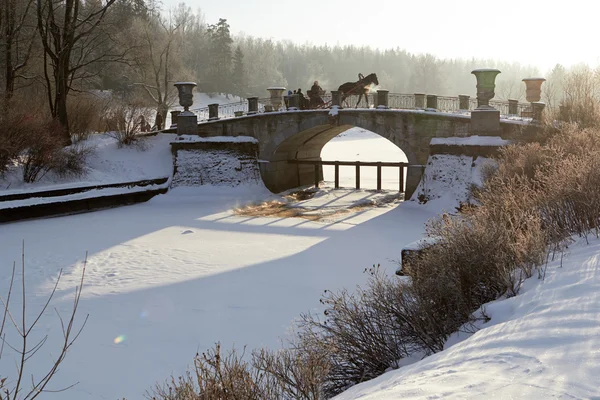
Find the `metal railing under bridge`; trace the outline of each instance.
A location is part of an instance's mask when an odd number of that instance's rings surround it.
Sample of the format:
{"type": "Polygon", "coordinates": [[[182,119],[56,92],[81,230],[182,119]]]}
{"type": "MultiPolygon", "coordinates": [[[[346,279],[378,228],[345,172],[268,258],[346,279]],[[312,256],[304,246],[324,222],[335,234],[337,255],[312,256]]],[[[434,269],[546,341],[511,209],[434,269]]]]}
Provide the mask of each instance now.
{"type": "MultiPolygon", "coordinates": [[[[477,107],[477,99],[466,96],[460,96],[456,97],[418,94],[389,93],[387,100],[387,109],[402,109],[413,110],[418,109],[443,112],[447,113],[468,114],[477,107]]],[[[497,101],[491,100],[489,105],[500,111],[500,115],[506,117],[531,117],[532,112],[530,103],[520,103],[516,101],[497,101]]],[[[249,115],[249,100],[218,105],[218,118],[231,118],[249,115]]],[[[283,97],[276,100],[270,98],[258,98],[257,113],[276,112],[286,112],[287,110],[283,97]],[[277,101],[281,102],[278,107],[274,107],[277,101]]],[[[377,104],[377,92],[368,94],[368,105],[363,98],[357,108],[375,108],[377,104]]],[[[197,114],[199,122],[211,120],[209,107],[191,109],[197,114]]],[[[342,106],[348,108],[353,108],[358,104],[359,95],[350,95],[343,101],[342,106]]],[[[331,94],[327,93],[321,97],[325,105],[322,109],[329,108],[332,98],[331,94]]]]}

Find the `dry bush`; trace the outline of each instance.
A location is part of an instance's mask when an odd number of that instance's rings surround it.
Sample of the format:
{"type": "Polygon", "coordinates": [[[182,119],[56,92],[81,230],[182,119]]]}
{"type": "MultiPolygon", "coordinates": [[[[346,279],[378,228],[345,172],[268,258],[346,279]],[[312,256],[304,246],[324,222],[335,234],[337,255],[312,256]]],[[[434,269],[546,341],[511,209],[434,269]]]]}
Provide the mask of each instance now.
{"type": "Polygon", "coordinates": [[[560,120],[577,124],[580,128],[595,127],[600,127],[600,76],[589,68],[579,68],[569,72],[566,76],[563,85],[564,94],[563,105],[563,112],[559,115],[560,120]]]}
{"type": "Polygon", "coordinates": [[[379,295],[380,284],[383,277],[378,271],[378,267],[367,271],[371,274],[367,288],[359,288],[353,293],[343,290],[336,292],[326,291],[321,301],[326,307],[325,318],[322,322],[318,317],[310,314],[303,315],[300,327],[301,335],[311,348],[322,346],[321,351],[329,355],[329,366],[324,388],[325,393],[329,396],[335,395],[355,384],[374,378],[389,369],[398,368],[400,360],[410,354],[414,344],[405,341],[407,327],[381,306],[379,295]]]}
{"type": "Polygon", "coordinates": [[[325,398],[322,392],[323,382],[328,363],[326,355],[298,347],[285,349],[275,352],[264,349],[254,351],[250,361],[244,360],[244,353],[239,353],[234,349],[224,356],[221,351],[221,347],[218,342],[215,347],[200,355],[196,355],[194,362],[194,370],[176,379],[172,378],[166,384],[154,386],[151,393],[146,393],[146,398],[154,400],[226,400],[230,399],[269,400],[273,399],[292,400],[300,399],[309,400],[319,400],[325,398]]]}
{"type": "Polygon", "coordinates": [[[42,134],[51,122],[49,118],[44,117],[44,112],[34,104],[30,105],[21,98],[14,97],[9,101],[3,100],[0,104],[0,173],[6,172],[10,165],[17,163],[20,156],[35,140],[37,136],[42,134]]]}
{"type": "Polygon", "coordinates": [[[265,399],[272,399],[293,400],[297,399],[308,400],[317,400],[326,399],[324,391],[324,383],[329,371],[329,352],[322,351],[322,347],[315,348],[306,346],[304,342],[298,341],[293,348],[285,348],[278,351],[273,351],[266,349],[262,349],[252,352],[252,366],[263,374],[263,394],[265,399]]]}
{"type": "Polygon", "coordinates": [[[72,175],[79,175],[84,172],[86,159],[93,150],[80,146],[74,146],[67,148],[63,148],[60,142],[55,139],[62,134],[62,128],[56,121],[47,116],[42,107],[25,103],[23,99],[16,98],[7,103],[1,104],[3,111],[0,115],[0,173],[4,173],[12,166],[22,166],[23,180],[30,183],[39,180],[49,172],[54,170],[59,176],[72,175]]]}
{"type": "Polygon", "coordinates": [[[244,353],[240,354],[234,349],[224,356],[221,352],[221,347],[218,342],[214,347],[206,352],[196,356],[194,360],[194,372],[170,381],[164,385],[155,387],[152,392],[147,394],[147,398],[155,400],[211,400],[246,399],[250,400],[269,399],[264,394],[263,376],[244,359],[244,353]]]}
{"type": "Polygon", "coordinates": [[[102,125],[102,116],[108,102],[106,99],[88,93],[70,97],[67,105],[68,111],[69,127],[74,144],[80,142],[88,137],[92,133],[102,131],[104,127],[102,125]]]}
{"type": "Polygon", "coordinates": [[[135,144],[141,144],[142,137],[138,135],[141,132],[144,121],[149,121],[152,112],[142,100],[133,100],[126,102],[119,102],[110,105],[105,114],[104,118],[105,128],[109,135],[117,140],[119,147],[135,144]]]}

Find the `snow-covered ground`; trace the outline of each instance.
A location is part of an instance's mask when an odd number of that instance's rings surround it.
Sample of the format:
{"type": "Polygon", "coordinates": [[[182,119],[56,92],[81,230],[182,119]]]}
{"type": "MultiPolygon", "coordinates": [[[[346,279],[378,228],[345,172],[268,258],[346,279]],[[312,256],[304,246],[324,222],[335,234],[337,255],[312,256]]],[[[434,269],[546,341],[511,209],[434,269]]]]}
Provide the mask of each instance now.
{"type": "Polygon", "coordinates": [[[28,191],[39,191],[72,187],[89,186],[170,177],[173,169],[171,151],[169,144],[176,136],[175,134],[163,134],[145,138],[141,147],[127,147],[119,148],[115,139],[103,134],[94,134],[81,144],[92,149],[93,153],[87,163],[86,173],[84,177],[59,177],[50,172],[39,181],[34,183],[22,183],[22,169],[16,168],[8,172],[4,177],[0,176],[0,194],[6,195],[28,191]]]}
{"type": "MultiPolygon", "coordinates": [[[[271,218],[236,215],[233,208],[276,198],[262,186],[178,188],[142,204],[84,214],[0,225],[0,295],[7,292],[13,260],[19,262],[24,239],[27,289],[29,294],[28,322],[39,311],[61,268],[64,274],[53,306],[64,315],[71,307],[74,286],[78,283],[86,250],[89,255],[84,289],[78,316],[80,323],[88,313],[88,322],[49,389],[56,389],[80,382],[69,391],[44,396],[49,399],[140,399],[147,388],[173,374],[183,374],[195,355],[221,340],[224,347],[277,347],[300,312],[321,310],[319,299],[324,289],[351,288],[366,281],[363,269],[377,263],[393,274],[403,246],[421,238],[426,220],[456,204],[444,195],[422,206],[414,202],[388,204],[329,217],[317,222],[301,218],[271,218]]],[[[532,278],[518,297],[487,304],[486,311],[493,319],[474,335],[454,337],[443,352],[348,390],[340,399],[453,398],[593,398],[600,395],[600,289],[599,268],[600,240],[588,245],[573,246],[562,268],[552,262],[543,281],[532,278]]],[[[382,140],[356,130],[327,144],[322,159],[402,161],[402,155],[391,145],[381,148],[382,140]]],[[[374,191],[331,190],[329,182],[318,195],[297,205],[317,211],[370,202],[375,196],[374,191]]],[[[49,366],[61,336],[59,321],[52,309],[47,311],[34,336],[50,335],[46,345],[31,359],[29,373],[38,374],[49,366]]],[[[154,176],[170,163],[170,152],[157,150],[150,158],[131,152],[140,169],[130,177],[154,170],[154,176]]],[[[0,375],[14,381],[14,353],[6,346],[0,362],[0,375]]],[[[354,171],[341,169],[343,186],[353,187],[354,171]]],[[[384,177],[384,187],[397,188],[397,170],[384,177]]],[[[369,179],[365,167],[363,188],[375,188],[374,175],[369,179]]],[[[20,289],[16,289],[12,311],[18,311],[20,289]]],[[[9,326],[7,340],[15,345],[15,329],[9,326]]],[[[325,170],[325,180],[332,181],[332,171],[325,170]]],[[[119,154],[116,148],[106,153],[119,154]]]]}

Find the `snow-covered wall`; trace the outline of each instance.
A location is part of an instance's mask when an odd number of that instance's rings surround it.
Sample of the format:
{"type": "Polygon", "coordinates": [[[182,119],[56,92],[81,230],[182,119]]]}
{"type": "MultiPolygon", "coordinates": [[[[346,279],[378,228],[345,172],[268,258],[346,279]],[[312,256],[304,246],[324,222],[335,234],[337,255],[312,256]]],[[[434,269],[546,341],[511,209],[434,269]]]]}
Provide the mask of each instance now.
{"type": "Polygon", "coordinates": [[[482,182],[482,169],[484,165],[496,163],[490,158],[479,156],[440,154],[435,154],[430,156],[425,168],[423,176],[416,190],[411,199],[423,202],[428,202],[434,200],[443,201],[447,210],[458,205],[462,202],[468,202],[473,185],[481,186],[482,182]]]}
{"type": "Polygon", "coordinates": [[[225,186],[237,186],[241,184],[258,184],[261,180],[257,156],[258,147],[256,142],[248,141],[228,141],[224,142],[210,141],[183,141],[172,143],[175,171],[171,187],[208,185],[225,186]]]}

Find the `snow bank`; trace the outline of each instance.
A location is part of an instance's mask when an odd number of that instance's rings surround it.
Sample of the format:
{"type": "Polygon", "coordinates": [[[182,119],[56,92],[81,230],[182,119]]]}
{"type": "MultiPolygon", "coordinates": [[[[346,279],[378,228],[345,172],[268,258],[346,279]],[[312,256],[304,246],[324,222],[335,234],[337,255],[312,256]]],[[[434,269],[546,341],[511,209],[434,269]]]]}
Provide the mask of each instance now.
{"type": "Polygon", "coordinates": [[[483,166],[494,161],[483,157],[460,156],[441,154],[438,154],[430,156],[421,180],[411,200],[434,202],[436,203],[435,207],[440,207],[449,211],[461,203],[469,200],[469,195],[472,185],[481,185],[482,181],[481,171],[483,166]]]}
{"type": "Polygon", "coordinates": [[[560,268],[560,261],[550,262],[545,279],[529,278],[519,296],[486,304],[485,311],[492,319],[470,338],[467,334],[456,335],[449,340],[444,351],[356,386],[338,396],[336,400],[363,399],[471,399],[493,398],[504,399],[546,399],[553,398],[598,399],[600,393],[600,242],[597,240],[590,245],[581,244],[575,245],[560,268]]]}

